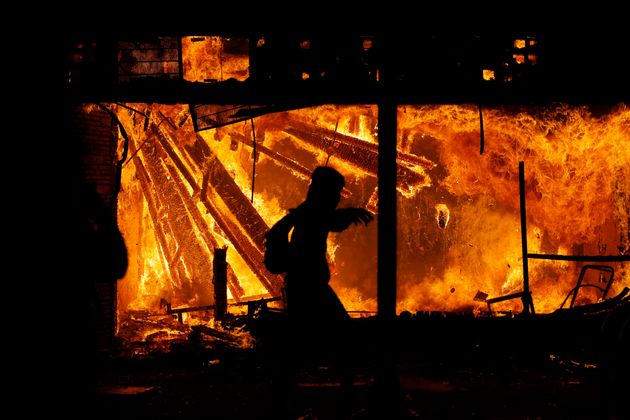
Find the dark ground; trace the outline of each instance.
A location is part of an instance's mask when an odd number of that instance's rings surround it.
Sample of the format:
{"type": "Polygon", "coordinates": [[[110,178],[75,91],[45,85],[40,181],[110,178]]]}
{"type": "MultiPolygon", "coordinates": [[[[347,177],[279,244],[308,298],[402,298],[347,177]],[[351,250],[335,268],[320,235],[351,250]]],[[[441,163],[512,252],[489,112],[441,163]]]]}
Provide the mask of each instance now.
{"type": "MultiPolygon", "coordinates": [[[[604,416],[601,390],[595,369],[571,368],[550,365],[545,369],[533,370],[515,366],[504,369],[475,367],[430,360],[401,368],[399,375],[403,395],[400,403],[408,418],[441,419],[477,418],[482,419],[586,419],[613,418],[604,416]]],[[[218,364],[188,364],[183,361],[112,361],[108,363],[91,413],[98,419],[167,419],[184,418],[229,419],[268,419],[281,418],[281,395],[270,395],[270,379],[247,360],[249,356],[243,354],[230,360],[220,359],[218,364]]],[[[313,418],[328,419],[343,418],[336,414],[340,390],[334,380],[328,381],[326,370],[315,370],[303,376],[299,390],[299,415],[304,416],[311,412],[313,418]]],[[[362,371],[355,382],[355,395],[350,418],[378,418],[379,407],[372,406],[377,398],[374,377],[370,372],[362,371]]]]}
{"type": "Polygon", "coordinates": [[[270,324],[255,327],[260,339],[253,348],[241,349],[216,341],[210,346],[207,341],[183,340],[166,343],[169,351],[154,351],[141,356],[131,356],[129,352],[107,352],[100,355],[94,371],[97,384],[95,398],[82,400],[84,418],[97,419],[343,419],[383,419],[406,418],[435,419],[625,419],[629,411],[627,338],[622,345],[610,345],[601,328],[603,317],[590,315],[566,318],[515,319],[482,319],[464,316],[413,317],[398,320],[385,328],[377,320],[357,320],[352,350],[356,367],[351,400],[343,400],[339,382],[326,362],[314,362],[301,369],[298,378],[299,386],[286,411],[288,395],[274,386],[276,361],[269,359],[275,348],[267,343],[274,338],[270,324]],[[391,360],[390,381],[384,360],[391,360]],[[349,401],[344,412],[342,401],[349,401]]]}

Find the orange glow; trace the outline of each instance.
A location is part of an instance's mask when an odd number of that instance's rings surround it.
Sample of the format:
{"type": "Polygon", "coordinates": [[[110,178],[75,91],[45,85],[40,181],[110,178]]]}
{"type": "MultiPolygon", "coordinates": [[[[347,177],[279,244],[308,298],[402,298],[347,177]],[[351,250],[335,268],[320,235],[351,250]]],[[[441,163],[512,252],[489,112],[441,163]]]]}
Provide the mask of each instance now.
{"type": "Polygon", "coordinates": [[[487,81],[491,80],[495,80],[495,74],[494,70],[484,69],[482,71],[483,79],[487,81]]]}
{"type": "MultiPolygon", "coordinates": [[[[399,112],[399,152],[423,153],[438,164],[437,170],[431,171],[431,184],[413,198],[400,200],[398,208],[398,310],[486,310],[483,303],[472,302],[477,291],[484,291],[491,298],[521,291],[523,286],[518,179],[518,161],[524,159],[525,167],[529,252],[572,255],[614,255],[630,246],[627,224],[630,202],[627,198],[630,191],[630,111],[626,105],[620,105],[605,114],[593,116],[588,108],[564,105],[526,110],[520,108],[484,109],[485,152],[479,155],[479,121],[477,106],[444,105],[405,107],[405,112],[399,112]],[[452,217],[446,229],[434,222],[439,204],[446,204],[452,217]],[[433,223],[422,223],[431,218],[433,223]]],[[[577,280],[581,264],[563,261],[529,260],[530,285],[537,313],[556,310],[577,280]]],[[[615,280],[609,296],[613,296],[630,284],[630,273],[625,264],[611,263],[615,270],[615,280]]],[[[522,307],[519,299],[498,303],[494,309],[520,312],[522,307]]]]}
{"type": "Polygon", "coordinates": [[[513,57],[516,63],[519,64],[524,64],[525,62],[525,55],[521,54],[513,54],[513,57]]]}
{"type": "MultiPolygon", "coordinates": [[[[304,199],[311,170],[318,165],[327,164],[336,168],[346,176],[347,183],[342,206],[365,206],[375,194],[377,165],[376,112],[375,106],[325,106],[256,117],[257,162],[254,200],[251,204],[253,158],[251,125],[249,121],[194,133],[187,106],[127,104],[151,116],[145,132],[145,120],[126,108],[111,105],[130,136],[130,159],[124,167],[122,183],[124,187],[119,196],[119,222],[127,243],[138,245],[130,247],[130,266],[126,276],[120,283],[118,298],[119,314],[139,310],[163,314],[162,299],[177,308],[213,305],[212,258],[214,247],[228,247],[227,259],[231,272],[227,295],[231,302],[263,297],[280,296],[281,277],[259,272],[262,261],[262,235],[266,229],[304,199]],[[261,223],[246,217],[235,206],[249,206],[261,223]],[[226,191],[221,173],[230,178],[236,189],[226,191]],[[313,136],[312,130],[323,130],[313,136]],[[254,230],[252,223],[259,223],[254,230]]],[[[361,284],[374,284],[376,269],[375,223],[366,228],[354,229],[328,237],[333,287],[344,287],[340,293],[349,310],[363,310],[375,300],[375,289],[366,293],[361,284]]],[[[409,160],[403,190],[407,193],[425,179],[420,165],[432,165],[416,158],[409,160]]]]}
{"type": "MultiPolygon", "coordinates": [[[[485,305],[472,299],[481,290],[491,298],[520,291],[523,283],[518,186],[518,161],[525,160],[529,252],[586,255],[613,254],[629,247],[628,226],[630,183],[630,110],[624,105],[593,115],[588,108],[559,105],[543,108],[484,108],[485,153],[479,154],[479,111],[475,105],[401,106],[398,121],[398,310],[485,311],[485,305]]],[[[118,315],[138,312],[165,315],[164,300],[177,309],[213,304],[212,263],[214,247],[227,247],[229,302],[280,295],[281,278],[259,270],[262,259],[261,239],[265,229],[304,199],[311,170],[326,163],[342,172],[348,185],[341,206],[365,207],[378,214],[377,171],[377,107],[328,105],[263,115],[255,118],[257,149],[253,204],[252,197],[253,141],[251,120],[194,133],[188,105],[126,104],[149,116],[149,120],[123,107],[110,104],[130,137],[129,157],[123,168],[117,218],[129,249],[129,268],[118,288],[118,315]]],[[[353,228],[328,237],[331,284],[349,311],[376,311],[377,220],[367,227],[353,228]]],[[[529,260],[530,284],[537,312],[555,311],[577,279],[579,263],[529,260]]],[[[630,284],[628,268],[617,262],[611,296],[630,284]]],[[[519,299],[497,304],[495,310],[521,311],[519,299]]],[[[186,323],[196,322],[192,312],[186,323]]]]}
{"type": "Polygon", "coordinates": [[[243,81],[249,77],[249,69],[248,40],[235,38],[236,39],[214,36],[191,36],[182,38],[182,60],[184,80],[191,82],[214,82],[232,79],[243,81]]]}
{"type": "Polygon", "coordinates": [[[525,40],[523,39],[515,39],[514,42],[514,47],[518,49],[522,49],[525,48],[526,44],[525,40]]]}

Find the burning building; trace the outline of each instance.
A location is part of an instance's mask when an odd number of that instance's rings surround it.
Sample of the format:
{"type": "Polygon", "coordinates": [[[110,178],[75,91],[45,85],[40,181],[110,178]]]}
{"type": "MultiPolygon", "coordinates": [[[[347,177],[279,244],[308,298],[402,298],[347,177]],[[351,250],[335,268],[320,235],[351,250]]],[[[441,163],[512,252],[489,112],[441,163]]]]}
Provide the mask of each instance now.
{"type": "MultiPolygon", "coordinates": [[[[262,263],[264,231],[304,198],[311,171],[318,165],[332,165],[348,180],[341,205],[363,207],[377,215],[377,224],[328,237],[332,284],[348,310],[357,316],[430,312],[471,313],[477,316],[520,313],[524,309],[547,314],[566,305],[595,303],[617,295],[630,285],[628,266],[630,201],[630,110],[624,98],[585,88],[583,100],[575,101],[552,55],[554,38],[532,32],[484,38],[476,33],[442,34],[395,40],[372,34],[261,34],[192,34],[109,37],[105,40],[70,39],[67,88],[77,96],[74,111],[85,149],[81,176],[97,182],[111,204],[128,247],[129,267],[123,280],[100,291],[116,335],[141,321],[176,314],[182,323],[210,323],[205,311],[213,311],[220,304],[237,313],[249,302],[264,299],[281,309],[282,277],[267,272],[262,263]],[[224,286],[216,281],[217,250],[225,250],[224,286]],[[600,262],[584,274],[583,287],[575,288],[582,268],[590,262],[600,262]],[[415,50],[427,57],[421,66],[409,58],[415,50]]],[[[156,331],[148,327],[139,337],[144,338],[156,331]]]]}

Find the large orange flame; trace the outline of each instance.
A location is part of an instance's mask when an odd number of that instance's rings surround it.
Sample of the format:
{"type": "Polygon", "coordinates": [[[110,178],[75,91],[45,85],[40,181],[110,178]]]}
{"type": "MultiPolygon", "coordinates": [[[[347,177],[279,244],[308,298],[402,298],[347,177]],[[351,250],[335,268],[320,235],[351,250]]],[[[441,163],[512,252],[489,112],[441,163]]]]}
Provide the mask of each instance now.
{"type": "MultiPolygon", "coordinates": [[[[484,310],[484,304],[473,300],[479,290],[493,297],[520,291],[523,283],[519,205],[518,161],[525,161],[529,252],[589,255],[627,253],[630,180],[630,112],[624,104],[597,114],[587,108],[560,104],[541,108],[484,108],[485,152],[479,155],[480,128],[478,107],[458,105],[400,107],[398,129],[398,310],[484,310]]],[[[309,181],[309,171],[325,163],[338,169],[347,178],[347,193],[340,206],[361,206],[377,213],[377,108],[373,106],[323,106],[259,116],[253,122],[247,121],[194,133],[187,105],[127,104],[149,116],[147,120],[127,108],[111,105],[130,137],[130,158],[123,168],[122,190],[119,197],[119,221],[130,249],[130,267],[119,288],[119,312],[141,309],[159,313],[162,299],[176,307],[213,304],[211,259],[214,246],[227,246],[232,281],[228,297],[235,300],[274,295],[273,279],[258,271],[261,232],[304,199],[309,181]],[[260,219],[254,230],[249,205],[260,219]],[[225,190],[224,180],[230,180],[236,189],[225,190]],[[256,176],[252,183],[256,139],[256,176]]],[[[333,286],[349,310],[376,311],[376,222],[367,227],[356,228],[328,237],[333,286]]],[[[580,263],[530,261],[530,283],[537,312],[548,312],[557,308],[577,279],[580,263]]],[[[611,295],[630,283],[627,267],[618,262],[611,295]]],[[[522,305],[516,299],[496,306],[500,309],[518,311],[522,305]]]]}
{"type": "MultiPolygon", "coordinates": [[[[433,186],[424,190],[425,197],[399,206],[403,216],[399,218],[400,239],[416,236],[414,245],[407,247],[399,240],[399,264],[404,267],[398,280],[401,296],[398,309],[420,309],[424,307],[452,310],[473,304],[470,298],[479,290],[497,296],[522,290],[522,263],[519,215],[518,160],[524,160],[525,166],[529,253],[592,255],[628,253],[628,183],[630,155],[630,110],[622,105],[596,117],[587,107],[554,106],[528,109],[508,108],[484,109],[485,152],[480,156],[479,116],[477,107],[455,105],[406,107],[399,120],[401,150],[434,151],[440,169],[433,186]],[[422,223],[416,228],[405,226],[410,219],[405,214],[428,215],[429,204],[448,202],[452,219],[449,229],[442,231],[422,223]]],[[[577,279],[579,265],[574,263],[542,261],[530,261],[531,288],[537,310],[544,312],[556,310],[577,279]]],[[[629,283],[628,271],[623,264],[613,264],[617,271],[613,293],[629,283]]],[[[520,301],[503,304],[506,309],[520,310],[520,301]]]]}

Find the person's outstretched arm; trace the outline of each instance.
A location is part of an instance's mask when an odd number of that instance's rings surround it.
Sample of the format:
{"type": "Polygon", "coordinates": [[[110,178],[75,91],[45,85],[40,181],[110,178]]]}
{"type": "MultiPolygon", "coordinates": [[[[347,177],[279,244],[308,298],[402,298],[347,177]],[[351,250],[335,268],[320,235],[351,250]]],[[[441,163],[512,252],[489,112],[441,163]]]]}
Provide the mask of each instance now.
{"type": "Polygon", "coordinates": [[[331,224],[330,230],[334,232],[340,232],[348,228],[352,224],[358,225],[358,224],[362,223],[367,226],[374,218],[372,214],[366,210],[361,208],[342,208],[335,210],[331,224]]]}

